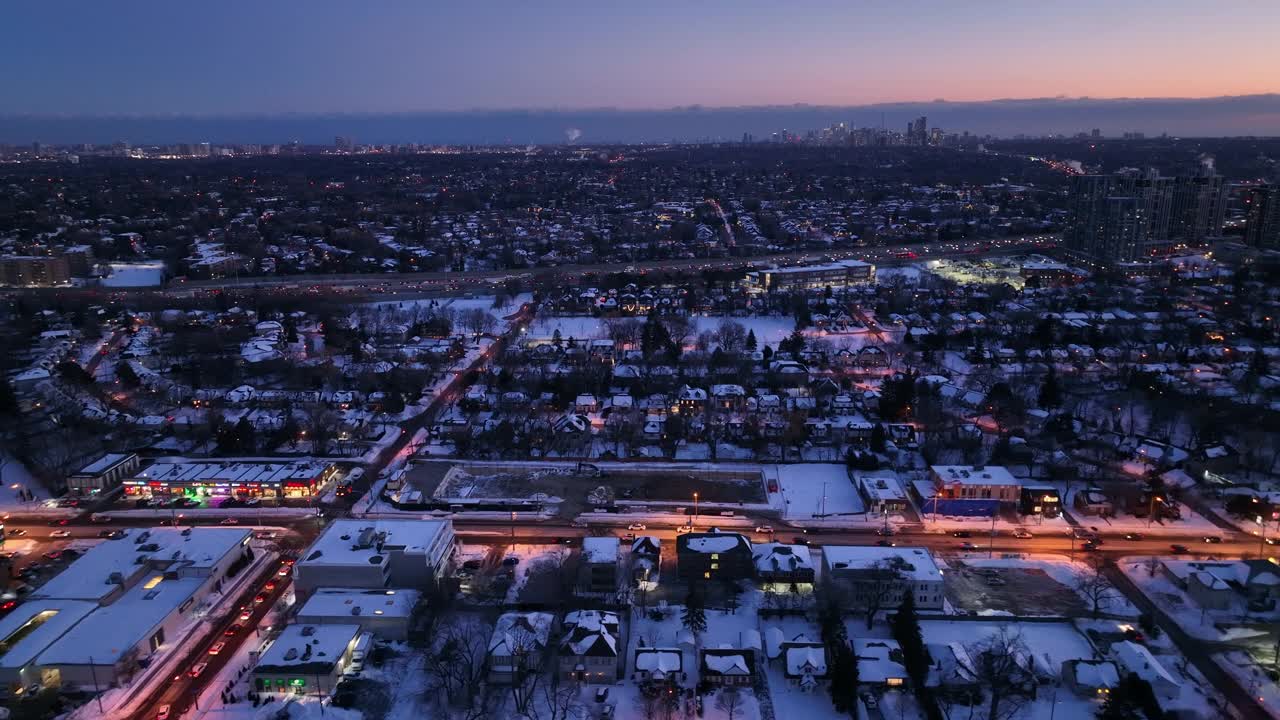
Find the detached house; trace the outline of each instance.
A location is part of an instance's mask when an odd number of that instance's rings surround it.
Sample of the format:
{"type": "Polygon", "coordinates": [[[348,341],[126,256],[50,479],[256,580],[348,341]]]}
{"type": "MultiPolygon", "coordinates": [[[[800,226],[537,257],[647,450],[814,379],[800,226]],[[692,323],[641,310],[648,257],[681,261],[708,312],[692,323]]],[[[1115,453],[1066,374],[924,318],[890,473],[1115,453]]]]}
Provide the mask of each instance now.
{"type": "Polygon", "coordinates": [[[564,632],[559,647],[559,673],[562,679],[590,683],[612,684],[617,678],[619,655],[619,617],[613,612],[593,610],[581,610],[568,613],[564,620],[564,632]]]}
{"type": "Polygon", "coordinates": [[[754,547],[753,557],[757,579],[762,583],[797,584],[812,584],[815,579],[815,571],[811,560],[810,551],[807,546],[778,543],[766,543],[754,547]]]}
{"type": "Polygon", "coordinates": [[[488,647],[489,682],[507,684],[520,682],[526,673],[539,672],[547,655],[549,635],[555,617],[549,613],[531,612],[510,612],[502,615],[498,620],[488,647]]]}

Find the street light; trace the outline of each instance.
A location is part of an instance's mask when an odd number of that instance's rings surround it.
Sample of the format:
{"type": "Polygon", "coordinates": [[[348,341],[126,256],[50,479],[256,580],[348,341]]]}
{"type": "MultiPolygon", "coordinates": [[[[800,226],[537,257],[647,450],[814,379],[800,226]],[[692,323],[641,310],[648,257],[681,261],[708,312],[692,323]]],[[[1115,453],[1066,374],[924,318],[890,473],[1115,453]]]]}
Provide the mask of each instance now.
{"type": "Polygon", "coordinates": [[[690,529],[692,532],[696,523],[698,516],[698,510],[699,496],[697,492],[693,492],[694,507],[694,511],[693,520],[690,524],[690,529]]]}

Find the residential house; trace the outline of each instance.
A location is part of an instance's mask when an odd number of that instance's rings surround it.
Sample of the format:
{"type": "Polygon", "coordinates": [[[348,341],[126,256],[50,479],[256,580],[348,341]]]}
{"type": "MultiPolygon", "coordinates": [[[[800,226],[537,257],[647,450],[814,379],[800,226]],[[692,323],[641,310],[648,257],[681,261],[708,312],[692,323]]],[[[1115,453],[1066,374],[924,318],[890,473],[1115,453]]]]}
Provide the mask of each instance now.
{"type": "Polygon", "coordinates": [[[559,673],[562,679],[588,683],[611,684],[616,681],[619,670],[619,620],[616,613],[596,610],[581,610],[571,612],[564,618],[563,633],[558,652],[559,660],[559,673]]]}
{"type": "Polygon", "coordinates": [[[754,682],[756,669],[755,654],[746,650],[734,648],[704,648],[700,654],[700,675],[702,682],[712,685],[725,686],[733,686],[750,685],[754,682]]]}
{"type": "Polygon", "coordinates": [[[617,537],[604,536],[583,538],[580,588],[585,592],[598,593],[612,593],[617,591],[618,587],[617,577],[620,542],[617,537]]]}
{"type": "Polygon", "coordinates": [[[770,583],[790,585],[813,584],[815,577],[815,572],[808,547],[803,545],[793,545],[781,543],[768,543],[753,546],[753,561],[755,565],[757,580],[761,583],[770,583]]]}
{"type": "Polygon", "coordinates": [[[890,639],[875,639],[857,638],[852,640],[853,649],[858,669],[858,682],[860,687],[885,688],[899,688],[905,684],[907,678],[902,651],[897,641],[890,639]]]}
{"type": "Polygon", "coordinates": [[[638,586],[642,585],[650,589],[656,586],[659,578],[661,555],[661,540],[654,536],[640,536],[632,543],[630,558],[633,583],[638,586]]]}
{"type": "Polygon", "coordinates": [[[487,649],[489,671],[488,678],[490,683],[507,684],[522,682],[526,674],[540,671],[546,659],[549,645],[549,637],[554,621],[553,614],[540,612],[508,612],[498,618],[487,649]]]}
{"type": "Polygon", "coordinates": [[[1116,664],[1110,661],[1077,659],[1068,661],[1063,664],[1063,679],[1066,686],[1079,696],[1087,698],[1102,698],[1118,685],[1120,678],[1116,664]]]}
{"type": "Polygon", "coordinates": [[[1149,683],[1158,697],[1176,697],[1180,692],[1181,682],[1156,659],[1146,646],[1128,641],[1123,641],[1111,645],[1111,652],[1121,673],[1125,675],[1132,673],[1149,683]]]}
{"type": "Polygon", "coordinates": [[[678,685],[687,679],[683,664],[683,653],[680,648],[662,647],[637,647],[634,654],[634,671],[632,680],[642,685],[656,684],[669,685],[678,685]]]}

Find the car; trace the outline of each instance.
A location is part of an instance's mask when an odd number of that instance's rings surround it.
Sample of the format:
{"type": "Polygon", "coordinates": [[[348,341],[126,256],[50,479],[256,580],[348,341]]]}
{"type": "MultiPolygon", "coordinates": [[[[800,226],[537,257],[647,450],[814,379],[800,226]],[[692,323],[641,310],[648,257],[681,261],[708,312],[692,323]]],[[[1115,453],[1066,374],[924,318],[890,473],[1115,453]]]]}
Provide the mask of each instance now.
{"type": "Polygon", "coordinates": [[[802,536],[797,536],[793,538],[793,544],[804,545],[810,545],[810,541],[809,538],[802,536]]]}
{"type": "Polygon", "coordinates": [[[970,542],[964,542],[960,544],[960,549],[968,551],[977,550],[978,548],[974,543],[970,542]]]}
{"type": "Polygon", "coordinates": [[[513,557],[507,557],[502,560],[502,565],[507,566],[514,566],[520,563],[520,557],[511,556],[513,557]]]}
{"type": "Polygon", "coordinates": [[[462,564],[462,568],[469,570],[479,570],[483,565],[482,561],[477,559],[467,559],[462,564]]]}
{"type": "Polygon", "coordinates": [[[247,608],[243,608],[238,618],[242,622],[248,622],[252,617],[252,609],[245,607],[247,608]]]}
{"type": "Polygon", "coordinates": [[[1034,537],[1032,533],[1022,528],[1017,528],[1013,533],[1013,537],[1019,539],[1030,539],[1034,537]]]}
{"type": "Polygon", "coordinates": [[[893,536],[896,532],[891,528],[887,527],[884,527],[877,529],[876,534],[879,536],[886,537],[893,536]]]}
{"type": "Polygon", "coordinates": [[[874,695],[870,693],[863,693],[862,698],[863,702],[867,709],[872,710],[876,709],[878,705],[878,701],[874,695]]]}
{"type": "Polygon", "coordinates": [[[267,596],[262,593],[258,593],[253,599],[254,604],[261,604],[267,601],[267,596]]]}
{"type": "Polygon", "coordinates": [[[188,671],[188,675],[193,678],[197,678],[207,669],[207,662],[201,662],[196,664],[188,671]]]}
{"type": "Polygon", "coordinates": [[[578,528],[587,528],[589,524],[585,521],[581,520],[575,520],[570,523],[571,527],[578,528]]]}
{"type": "Polygon", "coordinates": [[[160,706],[155,717],[155,720],[169,720],[171,712],[171,706],[167,704],[160,706]]]}
{"type": "Polygon", "coordinates": [[[1082,544],[1081,549],[1088,552],[1097,551],[1100,545],[1095,541],[1091,540],[1082,544]]]}
{"type": "Polygon", "coordinates": [[[627,530],[638,531],[643,531],[647,529],[646,525],[642,523],[633,523],[627,526],[627,530]]]}
{"type": "Polygon", "coordinates": [[[1204,536],[1203,539],[1204,542],[1210,544],[1220,544],[1224,540],[1219,536],[1211,536],[1204,536]]]}
{"type": "Polygon", "coordinates": [[[70,523],[70,519],[66,518],[61,518],[49,521],[49,526],[54,527],[62,527],[67,525],[70,523]]]}
{"type": "Polygon", "coordinates": [[[597,688],[595,695],[595,703],[603,703],[607,701],[610,692],[608,687],[597,688]]]}
{"type": "Polygon", "coordinates": [[[1133,628],[1126,628],[1123,633],[1126,640],[1128,640],[1132,642],[1141,643],[1145,642],[1145,636],[1139,631],[1133,628]]]}
{"type": "Polygon", "coordinates": [[[965,530],[959,530],[952,533],[953,538],[968,538],[972,537],[972,532],[965,530]]]}
{"type": "Polygon", "coordinates": [[[220,523],[222,525],[239,525],[239,520],[234,517],[228,517],[223,519],[220,523]]]}
{"type": "Polygon", "coordinates": [[[887,539],[882,539],[877,541],[877,545],[881,547],[895,547],[897,542],[887,539]]]}
{"type": "Polygon", "coordinates": [[[13,528],[8,531],[8,536],[13,537],[21,537],[27,535],[27,530],[18,528],[13,528]]]}
{"type": "Polygon", "coordinates": [[[211,646],[208,651],[208,655],[218,655],[226,647],[226,643],[223,641],[218,641],[211,646]]]}
{"type": "Polygon", "coordinates": [[[262,540],[272,540],[277,537],[277,533],[273,531],[257,531],[254,535],[255,539],[262,540]]]}
{"type": "Polygon", "coordinates": [[[272,581],[268,581],[264,586],[264,591],[268,592],[273,591],[277,588],[276,582],[272,581]]]}
{"type": "Polygon", "coordinates": [[[755,528],[756,533],[766,534],[770,534],[774,533],[774,529],[768,525],[762,525],[755,528]]]}
{"type": "Polygon", "coordinates": [[[237,623],[235,623],[228,627],[223,633],[225,637],[232,637],[239,633],[243,628],[243,626],[237,623]]]}
{"type": "Polygon", "coordinates": [[[1137,532],[1131,532],[1127,533],[1123,536],[1125,540],[1134,541],[1140,541],[1144,539],[1144,534],[1137,532]]]}
{"type": "Polygon", "coordinates": [[[690,525],[682,525],[677,528],[676,533],[689,533],[693,532],[693,527],[690,525]]]}
{"type": "Polygon", "coordinates": [[[1174,554],[1185,554],[1189,553],[1189,549],[1187,546],[1180,544],[1173,544],[1169,547],[1174,554]]]}
{"type": "Polygon", "coordinates": [[[94,514],[90,516],[90,521],[95,524],[103,524],[110,523],[113,519],[109,516],[98,514],[94,514]]]}
{"type": "Polygon", "coordinates": [[[64,529],[59,529],[61,530],[56,530],[51,533],[51,537],[56,538],[66,538],[72,535],[71,531],[64,529]]]}
{"type": "Polygon", "coordinates": [[[17,600],[6,600],[0,603],[0,612],[7,612],[11,610],[17,606],[17,600]]]}
{"type": "Polygon", "coordinates": [[[1274,545],[1280,544],[1280,539],[1273,537],[1265,537],[1265,543],[1269,545],[1276,546],[1274,545]]]}
{"type": "Polygon", "coordinates": [[[42,557],[50,561],[55,561],[61,558],[63,554],[61,550],[55,550],[43,553],[42,557]]]}

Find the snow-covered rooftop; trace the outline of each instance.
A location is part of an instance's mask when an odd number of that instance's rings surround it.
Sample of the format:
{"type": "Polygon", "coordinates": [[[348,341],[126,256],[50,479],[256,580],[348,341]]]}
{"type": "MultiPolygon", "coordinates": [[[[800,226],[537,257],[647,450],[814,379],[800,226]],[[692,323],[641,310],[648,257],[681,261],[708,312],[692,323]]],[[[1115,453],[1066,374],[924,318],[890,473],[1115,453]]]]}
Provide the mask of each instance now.
{"type": "Polygon", "coordinates": [[[95,603],[71,600],[32,600],[14,609],[0,621],[0,639],[4,644],[0,650],[0,668],[18,669],[24,667],[42,652],[98,607],[95,603]]]}
{"type": "Polygon", "coordinates": [[[341,519],[333,522],[306,552],[303,558],[296,565],[301,568],[324,565],[352,565],[367,566],[375,558],[381,556],[385,558],[389,548],[426,552],[449,525],[448,521],[415,519],[411,520],[377,520],[341,519]],[[378,537],[381,541],[382,549],[378,548],[378,537]],[[369,542],[363,542],[362,537],[369,538],[369,542]]]}
{"type": "Polygon", "coordinates": [[[1021,481],[1016,478],[1004,466],[936,465],[931,467],[932,471],[946,483],[970,484],[975,485],[1020,485],[1021,481]]]}
{"type": "Polygon", "coordinates": [[[281,634],[261,656],[255,669],[257,673],[272,672],[278,669],[282,672],[297,672],[299,668],[315,663],[331,666],[340,660],[349,646],[355,642],[361,632],[360,625],[348,624],[320,625],[293,624],[285,627],[281,634]]]}
{"type": "Polygon", "coordinates": [[[928,549],[915,547],[843,546],[823,546],[824,568],[826,572],[843,569],[867,569],[879,563],[896,558],[902,560],[904,564],[900,568],[905,575],[915,581],[942,581],[942,574],[928,549]]]}
{"type": "Polygon", "coordinates": [[[332,588],[321,588],[316,591],[301,608],[298,616],[311,618],[316,617],[353,617],[374,615],[390,617],[405,618],[410,616],[420,596],[418,591],[405,589],[367,590],[332,588]]]}

